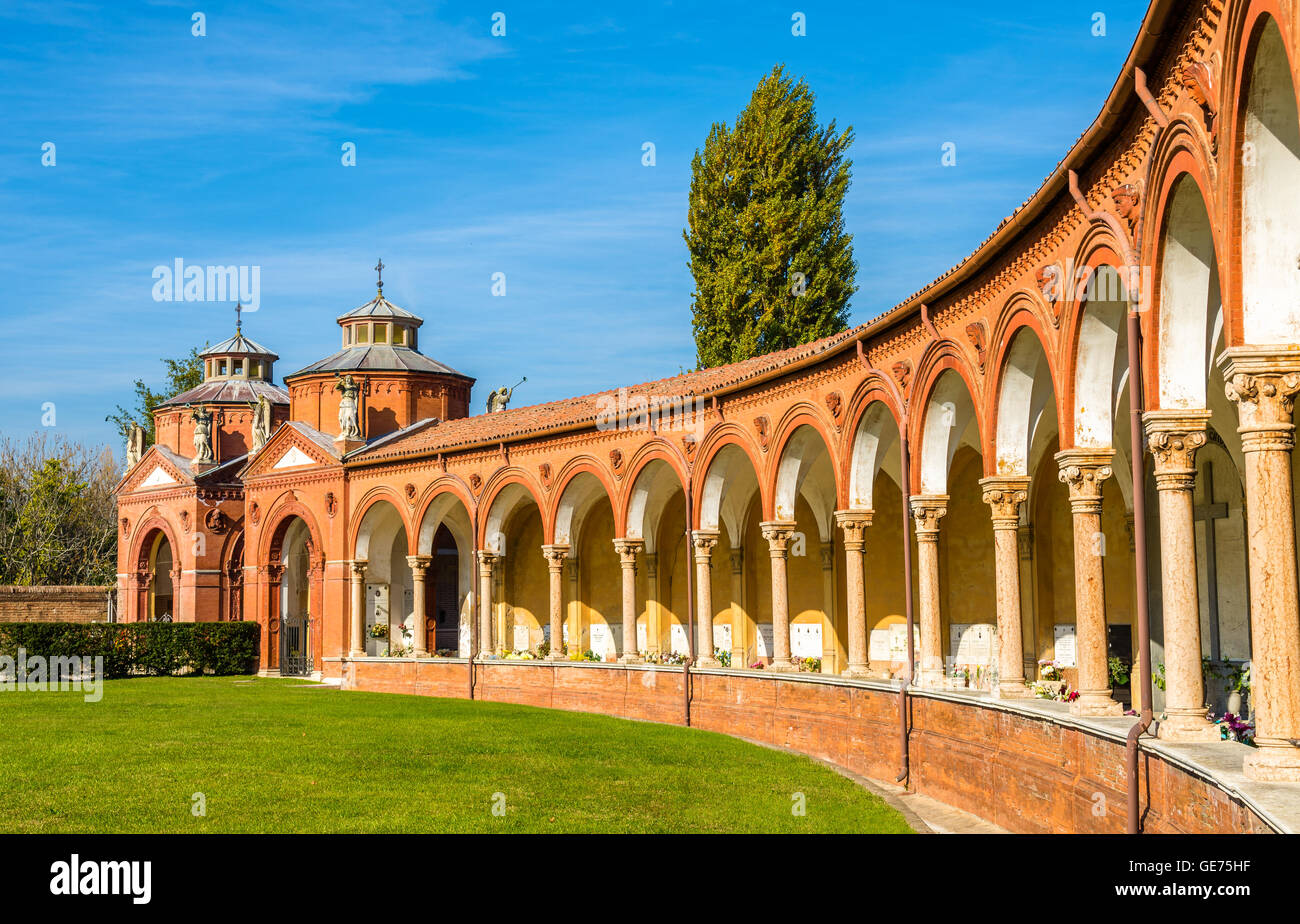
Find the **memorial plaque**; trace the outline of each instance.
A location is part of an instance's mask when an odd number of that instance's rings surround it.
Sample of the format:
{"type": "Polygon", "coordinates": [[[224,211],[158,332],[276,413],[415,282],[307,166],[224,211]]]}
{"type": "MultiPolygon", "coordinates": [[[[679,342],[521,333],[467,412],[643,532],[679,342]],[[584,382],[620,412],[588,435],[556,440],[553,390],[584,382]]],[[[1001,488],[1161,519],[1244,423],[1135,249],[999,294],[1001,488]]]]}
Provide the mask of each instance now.
{"type": "Polygon", "coordinates": [[[1072,624],[1054,625],[1054,659],[1059,666],[1072,668],[1077,666],[1075,636],[1075,626],[1072,624]]]}
{"type": "Polygon", "coordinates": [[[822,643],[822,623],[796,623],[791,626],[791,654],[798,658],[821,658],[823,654],[822,643]]]}
{"type": "Polygon", "coordinates": [[[462,619],[459,625],[458,640],[458,652],[461,657],[470,657],[471,631],[471,627],[468,619],[462,619]]]}
{"type": "Polygon", "coordinates": [[[760,657],[774,657],[774,639],[773,626],[770,623],[758,625],[757,640],[756,638],[757,655],[760,657]]]}
{"type": "Polygon", "coordinates": [[[713,627],[713,642],[715,650],[722,649],[720,650],[730,651],[732,646],[732,627],[728,624],[719,625],[715,624],[713,627]]]}
{"type": "MultiPolygon", "coordinates": [[[[905,622],[891,625],[889,629],[890,633],[890,660],[894,662],[907,662],[907,626],[905,622]]],[[[919,658],[919,632],[914,632],[914,647],[919,658]]]]}
{"type": "Polygon", "coordinates": [[[673,654],[685,654],[689,651],[686,628],[679,624],[673,624],[670,628],[670,649],[673,654]]]}
{"type": "Polygon", "coordinates": [[[590,650],[603,658],[612,651],[612,641],[608,626],[602,623],[593,623],[590,628],[590,650]]]}
{"type": "Polygon", "coordinates": [[[950,651],[957,665],[987,666],[993,664],[993,648],[994,626],[985,623],[967,624],[953,623],[950,627],[950,651]]]}
{"type": "Polygon", "coordinates": [[[647,635],[647,627],[643,624],[637,624],[637,639],[638,651],[643,652],[648,650],[647,635]]]}
{"type": "Polygon", "coordinates": [[[516,623],[513,628],[513,644],[514,650],[519,651],[529,650],[531,648],[530,631],[529,626],[516,623]]]}
{"type": "MultiPolygon", "coordinates": [[[[884,661],[897,660],[892,653],[892,627],[871,629],[868,656],[870,661],[884,661]]],[[[899,647],[905,655],[905,643],[899,647]]]]}

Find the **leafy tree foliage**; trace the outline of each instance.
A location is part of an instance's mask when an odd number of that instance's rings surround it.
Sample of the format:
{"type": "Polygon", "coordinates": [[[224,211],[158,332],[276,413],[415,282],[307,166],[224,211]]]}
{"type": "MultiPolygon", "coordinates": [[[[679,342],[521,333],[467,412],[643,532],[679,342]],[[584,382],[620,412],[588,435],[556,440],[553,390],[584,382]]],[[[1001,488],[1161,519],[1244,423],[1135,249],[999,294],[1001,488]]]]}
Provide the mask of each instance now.
{"type": "Polygon", "coordinates": [[[853,140],[852,127],[838,134],[835,121],[819,128],[812,93],[802,78],[795,82],[779,65],[760,82],[734,127],[716,122],[693,162],[686,241],[694,280],[693,327],[699,364],[706,367],[734,362],[832,335],[847,327],[849,299],[856,290],[852,238],[843,228],[842,203],[850,181],[851,161],[844,157],[853,140]]]}
{"type": "Polygon", "coordinates": [[[48,437],[42,432],[21,443],[8,438],[0,440],[0,583],[25,585],[110,584],[115,580],[116,566],[115,487],[120,472],[110,449],[96,451],[74,442],[48,437]]]}
{"type": "Polygon", "coordinates": [[[203,361],[199,353],[209,345],[205,343],[203,347],[193,348],[189,354],[179,359],[162,359],[165,369],[165,387],[160,391],[155,392],[140,378],[133,383],[137,401],[135,409],[128,409],[118,404],[117,412],[106,416],[106,420],[117,425],[124,439],[128,436],[133,422],[139,422],[146,430],[146,445],[154,444],[156,435],[154,425],[153,411],[160,403],[199,385],[203,380],[203,361]]]}

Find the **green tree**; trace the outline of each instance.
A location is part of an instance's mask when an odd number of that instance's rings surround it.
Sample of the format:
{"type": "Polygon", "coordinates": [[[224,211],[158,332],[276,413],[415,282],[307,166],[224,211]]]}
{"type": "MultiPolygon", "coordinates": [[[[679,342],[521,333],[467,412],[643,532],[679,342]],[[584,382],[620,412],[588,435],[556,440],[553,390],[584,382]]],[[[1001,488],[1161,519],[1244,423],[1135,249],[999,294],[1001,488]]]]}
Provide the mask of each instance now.
{"type": "Polygon", "coordinates": [[[0,437],[0,584],[88,584],[101,585],[113,583],[116,570],[116,515],[113,491],[121,471],[108,447],[96,450],[40,432],[23,443],[0,437]]]}
{"type": "Polygon", "coordinates": [[[205,343],[203,347],[193,348],[189,354],[179,359],[162,359],[165,369],[166,384],[163,390],[155,392],[140,378],[133,383],[137,401],[135,409],[128,409],[118,404],[117,412],[106,416],[106,421],[115,423],[124,438],[129,434],[133,422],[139,422],[146,430],[146,445],[155,443],[155,433],[153,411],[158,405],[172,397],[197,386],[203,382],[204,363],[199,353],[209,345],[205,343]]]}
{"type": "Polygon", "coordinates": [[[843,230],[842,203],[850,181],[851,161],[844,157],[853,139],[852,127],[838,134],[834,119],[824,128],[817,124],[814,96],[802,78],[796,83],[779,65],[759,82],[746,109],[738,115],[734,129],[716,122],[692,162],[688,229],[684,230],[695,287],[692,310],[698,362],[705,367],[734,362],[832,335],[847,327],[849,299],[856,290],[851,236],[843,230]]]}

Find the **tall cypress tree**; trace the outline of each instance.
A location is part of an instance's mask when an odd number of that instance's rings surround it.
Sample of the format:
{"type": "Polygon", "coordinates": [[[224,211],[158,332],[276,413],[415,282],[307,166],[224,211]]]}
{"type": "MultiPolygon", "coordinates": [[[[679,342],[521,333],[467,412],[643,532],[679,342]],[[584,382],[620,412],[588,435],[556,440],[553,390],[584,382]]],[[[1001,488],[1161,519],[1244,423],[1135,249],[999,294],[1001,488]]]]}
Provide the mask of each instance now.
{"type": "Polygon", "coordinates": [[[851,161],[844,156],[854,137],[851,127],[838,135],[834,119],[824,129],[817,124],[814,97],[802,77],[797,83],[779,66],[761,80],[733,128],[715,122],[702,149],[693,156],[688,229],[684,230],[695,286],[692,321],[699,364],[705,367],[734,362],[834,334],[847,327],[849,299],[856,289],[851,236],[843,230],[842,203],[850,181],[851,161]]]}

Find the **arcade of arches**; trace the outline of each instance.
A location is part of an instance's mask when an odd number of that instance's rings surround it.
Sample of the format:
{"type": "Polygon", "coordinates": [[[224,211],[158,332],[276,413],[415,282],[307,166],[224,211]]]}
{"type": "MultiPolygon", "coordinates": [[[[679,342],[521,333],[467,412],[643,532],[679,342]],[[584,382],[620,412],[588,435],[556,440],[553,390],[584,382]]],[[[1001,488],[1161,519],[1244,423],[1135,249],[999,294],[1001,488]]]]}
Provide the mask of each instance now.
{"type": "MultiPolygon", "coordinates": [[[[1009,702],[1032,696],[1048,662],[1056,662],[1078,718],[1121,716],[1143,678],[1117,684],[1116,664],[1137,664],[1135,534],[1145,528],[1159,737],[1171,743],[1219,741],[1205,704],[1221,712],[1227,691],[1202,660],[1233,671],[1249,660],[1257,748],[1224,741],[1251,780],[1300,781],[1300,612],[1298,608],[1293,403],[1300,388],[1300,126],[1300,24],[1291,1],[1155,2],[1103,112],[1038,191],[961,264],[876,320],[825,340],[736,364],[568,401],[469,416],[470,379],[425,354],[437,335],[415,336],[423,322],[382,295],[339,317],[343,349],[283,381],[208,382],[186,401],[213,414],[212,459],[197,450],[202,424],[180,398],[163,408],[172,442],[150,447],[125,475],[120,494],[122,585],[130,619],[255,619],[264,626],[264,667],[346,677],[353,664],[509,656],[661,663],[690,651],[698,667],[766,676],[813,669],[853,681],[895,681],[907,672],[906,581],[914,591],[916,685],[929,691],[957,687],[1009,702]],[[1141,389],[1129,377],[1130,330],[1140,330],[1141,389]],[[266,396],[273,427],[259,437],[255,391],[266,396]],[[348,379],[358,386],[357,433],[348,430],[348,379]],[[1142,446],[1129,439],[1133,406],[1141,407],[1142,446]],[[1145,484],[1133,484],[1133,453],[1144,457],[1145,484]],[[1146,523],[1134,523],[1136,497],[1145,499],[1146,523]]],[[[221,357],[274,355],[236,339],[221,357]]]]}

